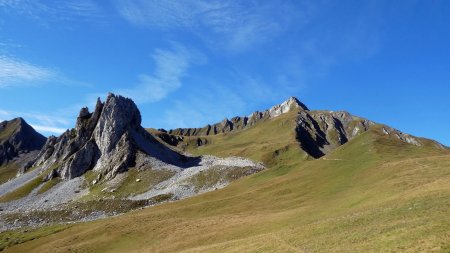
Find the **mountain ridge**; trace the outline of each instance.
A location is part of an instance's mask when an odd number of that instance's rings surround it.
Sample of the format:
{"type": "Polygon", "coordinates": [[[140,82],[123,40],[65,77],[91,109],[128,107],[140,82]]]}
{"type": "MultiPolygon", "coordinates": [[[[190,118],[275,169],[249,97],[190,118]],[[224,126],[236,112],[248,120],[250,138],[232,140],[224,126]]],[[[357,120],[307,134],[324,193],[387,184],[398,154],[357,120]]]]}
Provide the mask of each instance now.
{"type": "MultiPolygon", "coordinates": [[[[296,124],[295,129],[295,138],[301,148],[307,152],[310,157],[319,158],[332,151],[336,148],[346,143],[351,139],[375,126],[382,126],[382,130],[384,134],[392,136],[400,140],[413,145],[420,146],[424,142],[429,143],[426,139],[413,136],[402,132],[386,125],[377,123],[373,121],[357,116],[355,116],[345,111],[311,110],[295,97],[292,97],[281,103],[261,112],[257,111],[246,117],[237,116],[230,120],[226,119],[219,123],[208,125],[202,128],[179,128],[167,131],[163,129],[156,130],[149,130],[168,144],[174,146],[185,145],[193,145],[199,147],[207,145],[211,142],[211,136],[223,134],[227,134],[248,129],[260,122],[270,120],[282,115],[293,111],[297,113],[295,117],[296,124]],[[196,138],[193,144],[191,140],[192,137],[196,138]],[[187,136],[190,141],[183,141],[187,136]]],[[[441,143],[433,141],[434,145],[439,148],[445,148],[441,143]]]]}
{"type": "Polygon", "coordinates": [[[266,119],[274,118],[280,115],[288,112],[294,109],[305,110],[309,110],[306,106],[295,97],[291,97],[280,104],[273,106],[267,110],[261,111],[256,111],[251,114],[247,116],[236,116],[230,119],[226,118],[220,122],[212,125],[209,124],[201,128],[179,128],[168,130],[161,129],[160,128],[161,132],[166,132],[173,135],[194,136],[204,136],[213,135],[221,133],[225,133],[230,132],[236,130],[242,130],[248,127],[250,127],[256,124],[260,121],[266,119]]]}

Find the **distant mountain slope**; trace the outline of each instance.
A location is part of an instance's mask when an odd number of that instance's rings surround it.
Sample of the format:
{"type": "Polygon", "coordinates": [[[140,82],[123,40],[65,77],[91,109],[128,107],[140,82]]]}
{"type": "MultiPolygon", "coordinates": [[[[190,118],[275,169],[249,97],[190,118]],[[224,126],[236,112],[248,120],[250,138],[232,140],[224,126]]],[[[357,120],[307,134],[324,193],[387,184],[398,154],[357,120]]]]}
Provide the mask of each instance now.
{"type": "Polygon", "coordinates": [[[31,166],[36,155],[43,146],[46,140],[46,138],[37,132],[21,118],[16,118],[9,121],[4,121],[0,123],[0,183],[2,183],[9,179],[13,178],[20,170],[22,171],[30,166],[31,166]]]}
{"type": "Polygon", "coordinates": [[[45,142],[46,138],[37,132],[21,118],[16,118],[10,121],[4,121],[0,123],[0,165],[4,164],[13,159],[21,154],[41,149],[45,142]]]}

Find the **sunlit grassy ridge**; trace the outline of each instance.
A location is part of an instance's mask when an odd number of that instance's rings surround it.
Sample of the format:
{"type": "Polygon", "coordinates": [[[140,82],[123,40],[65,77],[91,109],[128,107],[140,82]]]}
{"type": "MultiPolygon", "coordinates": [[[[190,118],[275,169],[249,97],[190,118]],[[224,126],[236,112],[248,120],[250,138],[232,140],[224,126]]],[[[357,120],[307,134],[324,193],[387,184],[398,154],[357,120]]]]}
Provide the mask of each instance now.
{"type": "MultiPolygon", "coordinates": [[[[63,231],[17,245],[7,250],[13,252],[66,252],[72,250],[83,252],[257,252],[265,251],[286,252],[381,252],[398,251],[421,252],[427,251],[446,252],[450,249],[450,173],[450,156],[447,151],[438,149],[431,145],[416,147],[385,136],[376,128],[359,136],[322,159],[306,161],[301,153],[279,152],[274,165],[265,171],[236,181],[226,188],[180,201],[132,212],[116,218],[75,225],[63,231]]],[[[231,146],[229,150],[238,150],[250,157],[263,157],[262,153],[256,155],[231,146]]]]}
{"type": "Polygon", "coordinates": [[[16,119],[16,120],[9,121],[6,125],[6,127],[1,131],[0,132],[0,143],[1,143],[6,140],[12,135],[16,132],[20,125],[20,121],[16,119]]]}
{"type": "Polygon", "coordinates": [[[197,147],[196,143],[197,137],[185,137],[186,149],[189,152],[196,155],[211,154],[222,157],[233,156],[240,156],[249,158],[258,161],[262,161],[267,164],[273,164],[280,154],[289,155],[296,158],[307,159],[307,154],[300,149],[295,137],[295,119],[297,115],[297,110],[292,110],[291,112],[284,114],[272,119],[268,119],[257,123],[256,125],[244,130],[235,131],[228,133],[209,136],[203,136],[199,138],[208,140],[208,145],[197,147]]]}

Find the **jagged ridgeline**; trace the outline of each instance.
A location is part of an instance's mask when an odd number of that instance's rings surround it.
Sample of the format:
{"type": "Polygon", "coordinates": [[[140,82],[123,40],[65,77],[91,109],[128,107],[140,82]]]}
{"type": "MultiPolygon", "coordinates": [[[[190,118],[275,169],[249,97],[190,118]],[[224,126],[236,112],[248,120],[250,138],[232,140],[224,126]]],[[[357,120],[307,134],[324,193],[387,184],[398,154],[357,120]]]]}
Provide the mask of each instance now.
{"type": "Polygon", "coordinates": [[[156,158],[167,163],[179,165],[188,162],[188,158],[168,148],[159,142],[141,126],[141,115],[135,104],[131,99],[109,94],[103,103],[99,98],[93,113],[89,112],[88,108],[82,108],[77,119],[75,128],[68,130],[59,137],[50,137],[39,154],[34,166],[49,168],[57,164],[56,168],[49,174],[53,176],[59,176],[65,179],[69,179],[80,176],[89,170],[99,171],[106,180],[112,178],[118,173],[126,171],[129,167],[139,167],[146,166],[149,158],[156,158]]]}
{"type": "Polygon", "coordinates": [[[222,122],[200,128],[179,128],[167,131],[163,129],[153,130],[154,134],[169,144],[193,152],[199,152],[193,148],[201,147],[200,153],[214,151],[215,146],[220,145],[227,147],[237,147],[235,154],[246,153],[250,145],[257,143],[261,146],[260,150],[264,149],[268,152],[279,152],[279,149],[287,148],[294,143],[311,158],[320,158],[365,132],[371,129],[387,136],[415,146],[432,145],[443,150],[443,145],[436,142],[406,134],[388,126],[376,123],[367,119],[352,115],[345,111],[310,110],[294,96],[282,103],[262,112],[257,111],[248,116],[225,119],[222,122]],[[286,117],[271,129],[264,122],[270,123],[280,116],[286,117]],[[287,139],[282,145],[275,149],[277,140],[267,136],[280,136],[279,139],[287,139]],[[281,131],[292,131],[292,135],[281,135],[281,131]],[[285,128],[284,125],[290,125],[292,128],[285,128]],[[248,132],[256,132],[252,136],[248,132]],[[252,140],[246,140],[251,136],[252,140]],[[266,148],[262,147],[267,143],[266,148]],[[241,139],[242,141],[235,141],[241,139]]]}

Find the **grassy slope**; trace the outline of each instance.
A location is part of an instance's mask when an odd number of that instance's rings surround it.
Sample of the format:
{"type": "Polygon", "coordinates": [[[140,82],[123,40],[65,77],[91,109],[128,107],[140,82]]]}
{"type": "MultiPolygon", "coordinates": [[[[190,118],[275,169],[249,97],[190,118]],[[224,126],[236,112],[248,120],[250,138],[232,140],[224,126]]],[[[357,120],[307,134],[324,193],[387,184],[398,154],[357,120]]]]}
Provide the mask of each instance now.
{"type": "Polygon", "coordinates": [[[185,137],[185,142],[188,144],[187,151],[196,155],[211,154],[222,157],[235,156],[247,157],[256,161],[262,161],[269,165],[274,163],[282,152],[284,157],[290,160],[294,157],[301,157],[306,159],[307,155],[303,151],[298,148],[298,144],[295,139],[295,123],[296,111],[292,111],[275,118],[261,122],[250,128],[244,130],[200,138],[208,140],[208,144],[200,147],[196,147],[196,141],[198,137],[185,137]]]}
{"type": "MultiPolygon", "coordinates": [[[[40,174],[35,178],[24,184],[16,189],[5,194],[0,197],[0,202],[7,202],[19,199],[28,196],[34,189],[42,184],[44,184],[43,189],[38,190],[38,193],[42,193],[48,190],[52,187],[58,183],[58,180],[53,180],[44,183],[44,177],[52,170],[57,167],[58,167],[58,164],[55,164],[40,174]]],[[[29,169],[29,171],[36,169],[38,168],[34,167],[29,169]]]]}
{"type": "Polygon", "coordinates": [[[288,159],[289,163],[280,163],[265,171],[237,181],[224,189],[204,194],[188,199],[133,212],[115,218],[74,225],[63,231],[12,247],[9,252],[65,252],[75,249],[81,252],[142,252],[170,252],[174,251],[195,252],[257,252],[266,251],[289,252],[380,252],[399,251],[416,252],[433,251],[448,252],[450,248],[450,201],[450,156],[447,152],[428,147],[418,148],[380,135],[379,131],[373,130],[358,137],[323,159],[306,162],[302,159],[293,159],[289,152],[280,153],[278,159],[288,159]]]}
{"type": "Polygon", "coordinates": [[[2,184],[15,177],[18,171],[19,167],[16,163],[11,162],[5,165],[1,166],[0,167],[0,184],[2,184]]]}
{"type": "Polygon", "coordinates": [[[89,184],[90,189],[90,194],[83,197],[82,196],[82,200],[94,200],[105,197],[115,197],[124,198],[142,193],[148,191],[152,187],[156,185],[160,182],[168,179],[173,176],[174,172],[166,170],[154,170],[150,168],[140,171],[135,168],[131,168],[126,172],[124,180],[118,183],[113,187],[104,182],[101,182],[95,185],[92,185],[92,181],[97,178],[97,172],[92,171],[88,171],[84,176],[89,184]],[[139,182],[135,181],[139,178],[139,182]],[[114,188],[114,192],[110,191],[114,188]],[[104,191],[104,189],[108,189],[104,191]]]}
{"type": "MultiPolygon", "coordinates": [[[[9,164],[2,166],[0,166],[0,184],[1,184],[15,177],[17,173],[18,167],[15,163],[9,163],[9,164]]],[[[6,140],[16,131],[18,126],[18,122],[16,121],[12,121],[7,124],[6,128],[1,131],[0,132],[0,143],[1,143],[6,140]]]]}
{"type": "Polygon", "coordinates": [[[2,131],[0,131],[0,143],[8,139],[16,131],[19,126],[19,121],[17,120],[13,121],[10,121],[2,131]]]}

